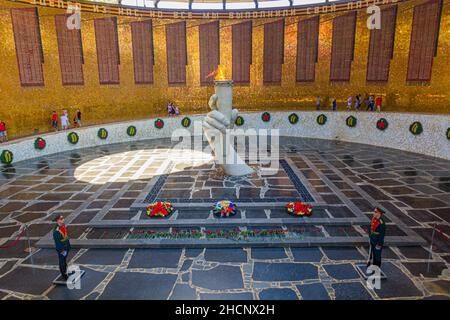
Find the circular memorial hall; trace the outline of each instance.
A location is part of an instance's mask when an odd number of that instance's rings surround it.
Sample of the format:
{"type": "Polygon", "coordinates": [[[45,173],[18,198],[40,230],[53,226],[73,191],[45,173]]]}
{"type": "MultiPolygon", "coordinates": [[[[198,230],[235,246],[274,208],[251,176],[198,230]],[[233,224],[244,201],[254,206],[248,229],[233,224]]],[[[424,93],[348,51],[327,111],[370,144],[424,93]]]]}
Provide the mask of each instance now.
{"type": "Polygon", "coordinates": [[[0,0],[0,300],[450,300],[450,125],[450,1],[444,0],[121,0],[0,0]]]}

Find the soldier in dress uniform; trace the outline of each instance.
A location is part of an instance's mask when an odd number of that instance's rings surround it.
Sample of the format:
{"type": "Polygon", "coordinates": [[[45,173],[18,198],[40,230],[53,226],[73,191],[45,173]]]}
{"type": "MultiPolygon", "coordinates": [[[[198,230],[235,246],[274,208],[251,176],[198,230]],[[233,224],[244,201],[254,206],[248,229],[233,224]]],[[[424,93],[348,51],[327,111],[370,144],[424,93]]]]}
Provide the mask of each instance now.
{"type": "Polygon", "coordinates": [[[68,280],[67,269],[67,258],[71,247],[69,238],[67,228],[64,222],[64,217],[61,215],[59,215],[53,220],[57,223],[53,231],[53,237],[55,244],[55,248],[58,254],[59,262],[59,266],[61,274],[64,280],[68,280]]]}
{"type": "Polygon", "coordinates": [[[370,250],[369,265],[372,264],[381,267],[381,254],[384,243],[385,232],[386,226],[382,216],[384,213],[381,209],[375,208],[369,231],[370,241],[370,250]]]}

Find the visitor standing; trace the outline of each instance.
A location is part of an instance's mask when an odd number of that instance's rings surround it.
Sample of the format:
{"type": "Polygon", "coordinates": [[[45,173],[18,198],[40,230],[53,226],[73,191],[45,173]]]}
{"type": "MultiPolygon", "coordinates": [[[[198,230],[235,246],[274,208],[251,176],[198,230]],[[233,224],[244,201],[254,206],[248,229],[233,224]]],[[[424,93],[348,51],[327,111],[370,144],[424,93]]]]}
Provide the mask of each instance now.
{"type": "Polygon", "coordinates": [[[349,96],[347,100],[347,111],[350,111],[352,107],[352,96],[349,96]]]}
{"type": "Polygon", "coordinates": [[[74,114],[73,121],[73,126],[74,128],[78,128],[79,127],[78,124],[77,116],[75,115],[74,114]]]}
{"type": "Polygon", "coordinates": [[[77,126],[80,127],[81,127],[81,120],[82,114],[80,110],[78,109],[76,114],[77,126]]]}
{"type": "Polygon", "coordinates": [[[384,240],[386,227],[384,220],[382,218],[383,211],[379,208],[375,208],[369,231],[370,243],[370,253],[368,265],[372,264],[381,267],[381,256],[382,248],[384,244],[384,240]]]}
{"type": "Polygon", "coordinates": [[[59,264],[59,268],[63,279],[66,280],[68,279],[67,270],[67,258],[71,247],[67,228],[64,222],[64,217],[61,215],[59,215],[53,220],[57,223],[53,231],[53,237],[55,245],[55,248],[58,254],[59,264]]]}
{"type": "Polygon", "coordinates": [[[373,96],[369,95],[371,96],[368,96],[368,98],[366,102],[367,108],[366,106],[366,111],[373,111],[373,96]]]}
{"type": "Polygon", "coordinates": [[[320,96],[317,96],[316,101],[316,110],[319,111],[320,109],[321,100],[320,96]]]}
{"type": "Polygon", "coordinates": [[[4,123],[1,119],[0,122],[0,143],[6,142],[8,140],[7,137],[7,131],[5,121],[4,123]]]}
{"type": "Polygon", "coordinates": [[[381,96],[377,96],[375,100],[376,110],[376,111],[381,112],[382,98],[381,96]]]}
{"type": "Polygon", "coordinates": [[[180,111],[178,107],[178,106],[175,106],[175,114],[177,117],[180,113],[180,111]]]}
{"type": "Polygon", "coordinates": [[[355,109],[356,111],[360,111],[361,101],[361,96],[359,93],[356,97],[355,102],[355,109]]]}
{"type": "Polygon", "coordinates": [[[60,118],[61,120],[61,126],[62,130],[67,130],[69,127],[69,118],[66,110],[64,110],[60,118]]]}
{"type": "Polygon", "coordinates": [[[167,106],[167,110],[169,118],[172,114],[173,110],[173,106],[171,102],[169,102],[167,106]]]}
{"type": "Polygon", "coordinates": [[[332,101],[332,111],[337,111],[337,103],[336,98],[333,98],[332,101]]]}
{"type": "Polygon", "coordinates": [[[56,112],[57,111],[53,111],[51,118],[52,128],[55,130],[53,131],[58,131],[58,116],[56,112]]]}

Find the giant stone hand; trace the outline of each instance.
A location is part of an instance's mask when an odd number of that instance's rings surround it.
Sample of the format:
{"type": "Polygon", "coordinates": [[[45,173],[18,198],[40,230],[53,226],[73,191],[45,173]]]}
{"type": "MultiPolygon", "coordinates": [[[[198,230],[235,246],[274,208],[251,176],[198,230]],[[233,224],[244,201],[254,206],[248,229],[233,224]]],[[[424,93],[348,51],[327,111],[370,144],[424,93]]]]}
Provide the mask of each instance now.
{"type": "Polygon", "coordinates": [[[228,108],[224,108],[224,104],[220,105],[223,100],[219,100],[219,96],[217,94],[213,94],[210,98],[208,104],[211,110],[206,116],[203,121],[203,129],[208,140],[215,152],[216,158],[222,166],[227,174],[239,176],[249,174],[253,172],[253,169],[248,166],[239,156],[231,145],[226,144],[224,137],[227,133],[227,129],[233,129],[235,121],[238,115],[238,109],[231,109],[231,102],[228,106],[228,108]],[[221,138],[212,140],[212,135],[213,137],[215,132],[222,136],[221,138]],[[228,160],[233,159],[231,164],[228,160]]]}

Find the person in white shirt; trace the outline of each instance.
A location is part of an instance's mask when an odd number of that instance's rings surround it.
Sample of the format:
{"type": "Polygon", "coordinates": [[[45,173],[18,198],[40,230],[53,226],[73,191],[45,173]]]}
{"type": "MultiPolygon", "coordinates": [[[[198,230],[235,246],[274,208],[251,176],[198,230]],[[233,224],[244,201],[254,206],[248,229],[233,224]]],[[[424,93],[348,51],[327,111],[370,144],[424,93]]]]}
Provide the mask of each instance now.
{"type": "Polygon", "coordinates": [[[347,110],[351,110],[352,106],[352,96],[349,96],[347,100],[347,110]]]}
{"type": "Polygon", "coordinates": [[[61,116],[61,122],[62,130],[67,130],[69,127],[69,119],[68,114],[66,110],[64,110],[62,115],[61,116]]]}

